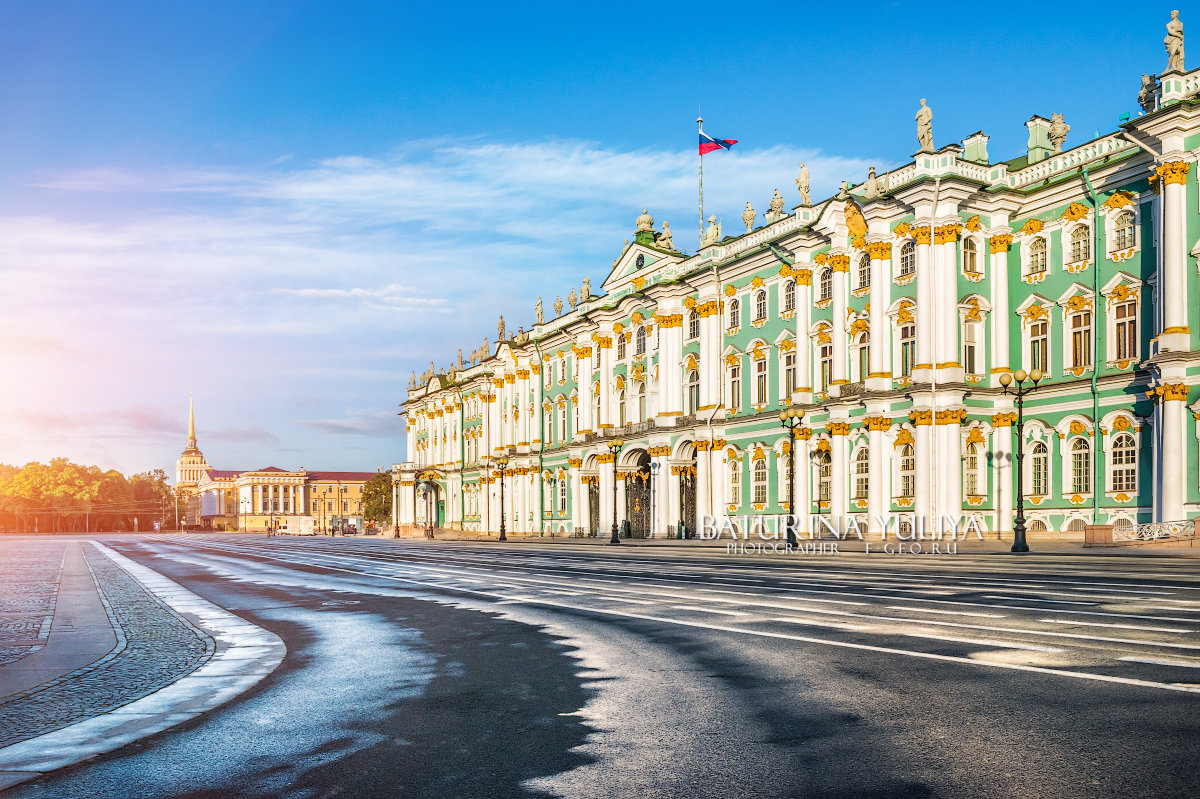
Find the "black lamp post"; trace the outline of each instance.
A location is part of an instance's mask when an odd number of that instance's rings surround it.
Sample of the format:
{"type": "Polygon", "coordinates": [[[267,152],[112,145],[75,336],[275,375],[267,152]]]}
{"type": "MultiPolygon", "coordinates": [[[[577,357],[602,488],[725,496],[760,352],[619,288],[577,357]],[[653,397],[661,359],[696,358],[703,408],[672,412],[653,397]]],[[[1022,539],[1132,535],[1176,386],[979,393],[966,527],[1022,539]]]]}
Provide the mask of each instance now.
{"type": "MultiPolygon", "coordinates": [[[[789,515],[797,519],[794,499],[794,486],[795,482],[794,469],[794,452],[795,446],[794,429],[801,424],[805,414],[805,410],[792,407],[780,412],[779,418],[783,427],[787,430],[789,437],[788,460],[789,469],[788,474],[788,487],[789,515]]],[[[787,544],[793,548],[798,544],[792,524],[788,523],[786,527],[787,544]]]]}
{"type": "Polygon", "coordinates": [[[504,479],[505,469],[509,461],[508,457],[504,456],[498,456],[495,461],[499,472],[500,488],[500,524],[498,541],[503,542],[507,541],[506,535],[504,501],[504,479]]]}
{"type": "Polygon", "coordinates": [[[617,456],[625,442],[621,439],[617,439],[610,442],[608,446],[613,458],[613,520],[610,544],[620,544],[617,518],[617,456]]]}
{"type": "Polygon", "coordinates": [[[1017,475],[1016,489],[1017,495],[1017,513],[1014,523],[1014,541],[1010,551],[1016,553],[1025,553],[1030,552],[1025,533],[1023,469],[1023,406],[1025,396],[1035,390],[1043,375],[1040,369],[1034,369],[1028,374],[1021,368],[1014,373],[1002,373],[999,378],[1004,393],[1015,395],[1018,415],[1017,424],[1017,445],[1016,449],[1017,475]],[[1029,386],[1024,385],[1027,379],[1031,382],[1029,386]],[[1016,386],[1010,390],[1015,378],[1016,386]]]}

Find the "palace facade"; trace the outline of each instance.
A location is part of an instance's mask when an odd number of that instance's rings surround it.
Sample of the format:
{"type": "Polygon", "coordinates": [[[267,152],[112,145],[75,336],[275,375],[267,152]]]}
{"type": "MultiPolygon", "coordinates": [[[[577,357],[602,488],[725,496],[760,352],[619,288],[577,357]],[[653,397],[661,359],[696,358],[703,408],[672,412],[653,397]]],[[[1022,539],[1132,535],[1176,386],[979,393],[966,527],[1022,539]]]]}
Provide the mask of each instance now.
{"type": "Polygon", "coordinates": [[[802,202],[786,213],[777,193],[765,218],[748,211],[746,233],[721,238],[714,226],[696,255],[679,253],[646,212],[596,296],[585,290],[568,308],[448,369],[414,379],[405,402],[408,461],[393,468],[396,522],[402,528],[433,523],[487,532],[500,528],[501,490],[507,531],[551,535],[606,533],[615,517],[636,535],[694,530],[702,516],[799,513],[801,531],[810,529],[809,515],[856,516],[864,530],[880,531],[876,517],[893,515],[906,524],[963,516],[995,535],[1013,530],[1017,409],[999,378],[1020,369],[1046,374],[1024,405],[1024,486],[1030,538],[1099,525],[1182,520],[1200,513],[1200,279],[1200,209],[1195,162],[1200,151],[1200,71],[1173,70],[1145,84],[1139,101],[1145,111],[1107,135],[1064,149],[1064,121],[1030,118],[1028,151],[1006,162],[989,158],[986,134],[920,152],[902,166],[817,203],[802,202]],[[793,407],[805,413],[793,435],[781,425],[779,411],[793,407]]]}

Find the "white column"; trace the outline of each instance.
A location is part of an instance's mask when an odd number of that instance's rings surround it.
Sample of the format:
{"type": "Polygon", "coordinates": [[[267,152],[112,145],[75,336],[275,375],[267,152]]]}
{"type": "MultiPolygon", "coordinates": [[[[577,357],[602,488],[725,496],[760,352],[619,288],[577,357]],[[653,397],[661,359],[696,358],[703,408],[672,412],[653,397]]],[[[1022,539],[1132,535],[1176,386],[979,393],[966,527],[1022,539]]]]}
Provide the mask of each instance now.
{"type": "Polygon", "coordinates": [[[1155,511],[1155,521],[1177,521],[1185,519],[1185,478],[1189,473],[1187,468],[1185,432],[1188,386],[1184,384],[1163,384],[1155,390],[1161,392],[1158,407],[1159,424],[1158,449],[1161,454],[1157,470],[1160,498],[1155,511]]]}
{"type": "Polygon", "coordinates": [[[797,535],[808,535],[811,531],[810,515],[812,511],[810,489],[813,479],[813,460],[809,445],[811,430],[799,427],[796,431],[794,464],[795,506],[794,512],[797,516],[797,535]]]}
{"type": "Polygon", "coordinates": [[[720,506],[720,501],[713,502],[711,475],[713,455],[707,441],[696,441],[696,487],[697,521],[698,526],[702,523],[705,515],[717,518],[721,515],[720,506]]]}
{"type": "Polygon", "coordinates": [[[827,423],[827,428],[831,434],[831,499],[830,506],[831,522],[840,529],[844,528],[849,509],[848,498],[848,487],[849,471],[847,434],[849,425],[844,421],[832,421],[827,423]]]}
{"type": "Polygon", "coordinates": [[[871,277],[869,322],[870,326],[870,344],[867,383],[868,387],[877,390],[886,390],[891,388],[891,371],[890,367],[891,343],[890,326],[886,313],[890,305],[891,279],[890,257],[892,245],[887,241],[874,241],[869,244],[871,277]]]}
{"type": "Polygon", "coordinates": [[[1159,344],[1162,349],[1189,350],[1187,273],[1186,206],[1186,184],[1190,163],[1182,161],[1166,162],[1157,169],[1162,190],[1162,253],[1159,265],[1159,288],[1158,295],[1161,299],[1163,328],[1159,336],[1159,344]]]}
{"type": "Polygon", "coordinates": [[[611,533],[611,527],[613,516],[614,471],[612,461],[607,459],[613,456],[606,454],[598,457],[598,473],[599,477],[598,488],[599,493],[597,529],[597,537],[602,536],[606,532],[611,533]]]}
{"type": "MultiPolygon", "coordinates": [[[[1009,319],[1010,315],[1008,283],[1008,250],[1012,240],[1011,234],[1007,232],[1000,232],[989,238],[990,257],[990,282],[992,289],[991,338],[991,358],[993,375],[999,369],[1006,369],[1011,366],[1009,356],[1009,319]]],[[[1011,529],[1011,520],[1008,525],[998,528],[1006,530],[1011,529]]],[[[998,385],[998,378],[990,381],[992,385],[998,385]]]]}
{"type": "Polygon", "coordinates": [[[939,370],[939,382],[961,382],[963,378],[963,368],[948,365],[959,363],[960,329],[958,309],[958,263],[957,242],[961,224],[954,223],[940,226],[936,229],[935,244],[932,249],[936,253],[934,269],[935,279],[934,288],[939,294],[934,308],[938,316],[935,340],[935,365],[939,370]]]}
{"type": "Polygon", "coordinates": [[[1013,528],[1015,483],[1013,448],[1013,425],[1016,415],[1006,409],[993,415],[993,455],[995,466],[993,472],[994,480],[993,491],[996,498],[996,530],[1010,535],[1013,528]]]}
{"type": "Polygon", "coordinates": [[[928,410],[915,410],[914,433],[916,462],[915,467],[915,493],[913,510],[919,518],[914,521],[914,531],[921,529],[921,524],[925,525],[924,529],[928,534],[933,523],[934,504],[931,477],[934,468],[932,440],[933,436],[933,424],[932,411],[928,410]]]}
{"type": "Polygon", "coordinates": [[[659,403],[658,416],[665,418],[682,416],[683,412],[682,340],[684,315],[677,301],[670,302],[664,301],[656,318],[658,324],[660,349],[659,354],[659,403]]]}
{"type": "Polygon", "coordinates": [[[810,268],[798,268],[793,270],[796,281],[797,305],[795,319],[797,385],[798,391],[792,401],[803,403],[812,402],[812,373],[811,368],[812,342],[808,335],[811,325],[812,305],[811,288],[812,272],[810,268]]]}
{"type": "Polygon", "coordinates": [[[840,386],[848,383],[848,354],[846,325],[847,317],[847,307],[849,256],[843,254],[829,257],[830,267],[832,271],[833,305],[832,331],[833,359],[831,386],[840,386]]]}
{"type": "Polygon", "coordinates": [[[934,361],[933,348],[933,314],[936,294],[934,290],[930,247],[931,228],[927,226],[912,229],[912,233],[916,242],[915,255],[916,267],[917,297],[915,318],[916,322],[914,380],[926,382],[930,379],[934,361]]]}
{"type": "Polygon", "coordinates": [[[705,299],[702,294],[697,309],[700,319],[700,400],[701,418],[707,419],[722,400],[722,387],[725,372],[721,362],[722,324],[721,301],[715,296],[705,299]]]}
{"type": "Polygon", "coordinates": [[[962,453],[960,416],[948,415],[934,428],[939,438],[939,450],[940,462],[939,482],[940,506],[938,510],[939,516],[946,515],[957,521],[963,512],[962,485],[962,453]]]}
{"type": "Polygon", "coordinates": [[[672,462],[668,459],[664,459],[660,475],[665,475],[658,480],[656,502],[662,506],[665,524],[657,533],[665,535],[669,525],[678,526],[682,513],[681,493],[680,488],[682,478],[678,471],[690,466],[688,462],[672,462]]]}
{"type": "Polygon", "coordinates": [[[890,510],[888,477],[886,473],[886,459],[888,454],[886,450],[885,432],[891,421],[885,416],[873,416],[865,419],[868,430],[869,462],[868,512],[870,517],[867,526],[870,531],[882,533],[877,521],[877,517],[886,517],[890,510]]]}
{"type": "Polygon", "coordinates": [[[616,426],[616,415],[614,411],[615,402],[612,381],[613,333],[606,337],[601,337],[595,342],[595,346],[599,348],[600,358],[599,374],[600,390],[599,396],[600,410],[600,430],[610,429],[616,426]]]}

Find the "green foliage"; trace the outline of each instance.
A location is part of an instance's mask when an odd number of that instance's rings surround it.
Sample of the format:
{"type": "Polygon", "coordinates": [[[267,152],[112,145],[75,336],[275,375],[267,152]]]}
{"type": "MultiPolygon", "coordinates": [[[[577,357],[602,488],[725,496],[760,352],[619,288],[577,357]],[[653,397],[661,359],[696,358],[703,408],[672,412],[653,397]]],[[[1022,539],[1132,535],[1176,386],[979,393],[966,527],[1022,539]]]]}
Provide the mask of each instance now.
{"type": "Polygon", "coordinates": [[[21,532],[82,532],[86,530],[115,530],[132,529],[134,517],[138,519],[140,530],[151,529],[153,521],[167,518],[168,504],[174,500],[167,476],[161,469],[127,477],[114,470],[103,471],[100,467],[75,464],[65,458],[54,458],[47,464],[32,462],[21,468],[0,464],[0,530],[13,530],[21,532]]]}
{"type": "Polygon", "coordinates": [[[364,520],[371,522],[382,523],[390,520],[392,513],[392,484],[390,474],[381,473],[373,476],[365,484],[363,489],[362,504],[364,520]]]}

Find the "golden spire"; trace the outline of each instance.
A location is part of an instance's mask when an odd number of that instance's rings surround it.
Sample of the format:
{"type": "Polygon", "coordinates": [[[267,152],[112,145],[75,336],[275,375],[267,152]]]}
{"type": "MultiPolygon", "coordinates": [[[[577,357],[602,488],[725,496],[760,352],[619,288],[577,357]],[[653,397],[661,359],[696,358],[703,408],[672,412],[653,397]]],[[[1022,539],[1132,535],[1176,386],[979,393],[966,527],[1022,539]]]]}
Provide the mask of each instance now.
{"type": "Polygon", "coordinates": [[[187,449],[196,449],[197,445],[195,432],[194,417],[194,402],[191,393],[189,393],[189,415],[188,434],[187,449]]]}

